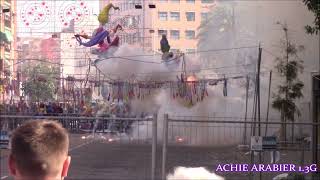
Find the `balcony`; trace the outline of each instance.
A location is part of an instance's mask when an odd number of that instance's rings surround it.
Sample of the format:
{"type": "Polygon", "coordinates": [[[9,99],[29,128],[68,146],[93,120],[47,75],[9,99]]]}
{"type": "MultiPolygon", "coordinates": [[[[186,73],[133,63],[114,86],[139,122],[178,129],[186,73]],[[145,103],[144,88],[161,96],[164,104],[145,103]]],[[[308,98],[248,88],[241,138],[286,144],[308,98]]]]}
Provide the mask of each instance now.
{"type": "Polygon", "coordinates": [[[6,32],[1,32],[0,30],[0,46],[5,46],[14,40],[14,39],[10,31],[6,30],[4,31],[6,32]]]}
{"type": "Polygon", "coordinates": [[[11,28],[11,21],[10,20],[6,20],[5,18],[4,23],[4,25],[9,28],[11,28]]]}
{"type": "Polygon", "coordinates": [[[0,71],[3,71],[4,64],[4,60],[2,59],[0,59],[0,71]]]}
{"type": "Polygon", "coordinates": [[[10,74],[10,69],[11,65],[9,61],[10,60],[4,59],[2,59],[2,64],[1,68],[3,69],[1,69],[3,72],[3,76],[9,77],[11,73],[10,74]]]}
{"type": "Polygon", "coordinates": [[[6,43],[9,43],[9,41],[5,33],[4,33],[0,31],[0,46],[4,46],[6,43]]]}
{"type": "Polygon", "coordinates": [[[10,13],[5,13],[4,16],[4,23],[6,27],[11,28],[11,17],[10,13]]]}
{"type": "Polygon", "coordinates": [[[6,52],[10,53],[11,51],[11,44],[9,43],[10,44],[5,44],[4,46],[5,52],[6,52]]]}

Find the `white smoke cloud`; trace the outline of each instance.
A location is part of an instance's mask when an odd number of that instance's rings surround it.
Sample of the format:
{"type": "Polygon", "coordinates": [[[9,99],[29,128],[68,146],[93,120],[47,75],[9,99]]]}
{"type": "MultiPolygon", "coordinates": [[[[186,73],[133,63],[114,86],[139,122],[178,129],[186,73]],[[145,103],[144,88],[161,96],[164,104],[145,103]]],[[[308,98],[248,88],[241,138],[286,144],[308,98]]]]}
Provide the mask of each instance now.
{"type": "MultiPolygon", "coordinates": [[[[199,36],[199,50],[218,49],[256,45],[261,42],[263,47],[276,51],[274,44],[278,44],[278,41],[282,34],[281,30],[276,30],[275,21],[286,21],[289,27],[300,30],[296,34],[302,37],[292,36],[301,44],[305,45],[309,42],[319,48],[319,44],[316,44],[317,38],[313,39],[309,37],[305,33],[303,27],[312,17],[303,4],[295,1],[286,2],[266,1],[256,3],[248,1],[237,1],[233,4],[223,3],[217,3],[221,7],[222,23],[226,24],[223,32],[217,33],[213,23],[210,28],[206,28],[203,32],[206,36],[199,36]],[[307,21],[296,21],[297,13],[304,17],[307,21]],[[231,20],[235,20],[235,32],[228,24],[231,20]],[[225,9],[226,15],[222,15],[225,9]],[[231,19],[234,14],[235,19],[231,19]],[[285,6],[286,11],[283,10],[285,6]]],[[[222,93],[222,84],[208,88],[209,97],[191,107],[187,107],[180,101],[173,99],[168,89],[164,89],[153,91],[151,95],[142,100],[133,100],[131,104],[134,112],[149,112],[158,114],[158,137],[162,137],[162,122],[164,114],[189,116],[244,117],[245,107],[245,88],[243,84],[246,80],[230,80],[228,83],[228,96],[224,97],[222,93]]],[[[166,65],[162,63],[160,55],[150,56],[141,49],[127,45],[122,45],[112,56],[117,56],[121,57],[126,56],[130,59],[114,58],[108,59],[101,61],[98,65],[106,74],[110,74],[113,79],[166,80],[176,80],[176,76],[180,76],[181,64],[175,69],[169,69],[166,65]],[[136,55],[147,55],[141,56],[133,57],[136,55]]],[[[238,73],[244,75],[249,72],[254,72],[258,54],[257,48],[250,49],[236,50],[228,52],[202,53],[200,57],[197,55],[186,55],[187,69],[190,74],[195,74],[198,78],[213,77],[232,76],[232,73],[238,73]],[[250,66],[244,67],[215,69],[209,70],[199,70],[211,67],[220,67],[241,64],[253,64],[250,66]]],[[[209,128],[207,123],[200,126],[206,125],[208,127],[194,127],[189,130],[184,130],[187,128],[173,128],[171,137],[180,136],[184,137],[199,133],[198,135],[187,143],[192,144],[230,144],[239,143],[242,139],[242,129],[236,128],[237,124],[232,127],[225,125],[209,128]]],[[[274,62],[274,57],[271,57],[264,53],[262,63],[263,71],[261,75],[261,117],[266,118],[268,81],[268,70],[273,68],[274,62]]],[[[314,57],[319,57],[319,53],[310,45],[306,46],[308,53],[303,57],[307,60],[306,67],[310,68],[310,64],[318,64],[308,61],[314,57]]],[[[279,120],[279,113],[271,109],[269,118],[279,120]]],[[[249,100],[248,113],[248,117],[252,117],[252,95],[249,100]]],[[[268,131],[271,134],[276,134],[276,128],[268,131]]],[[[301,78],[305,79],[310,74],[304,73],[301,78]]],[[[276,86],[276,80],[273,80],[273,90],[276,86]]],[[[189,124],[186,125],[199,126],[199,124],[189,124]]],[[[233,120],[240,120],[240,118],[234,119],[233,120]]],[[[253,84],[250,84],[253,90],[253,84]]],[[[310,83],[305,86],[309,87],[310,83]]],[[[230,120],[225,118],[223,120],[230,120]]]]}
{"type": "Polygon", "coordinates": [[[223,180],[226,179],[222,177],[210,172],[204,168],[202,167],[192,168],[182,167],[178,167],[174,170],[173,174],[169,174],[167,177],[167,180],[223,180]]]}
{"type": "MultiPolygon", "coordinates": [[[[141,114],[143,112],[154,113],[158,114],[158,136],[160,140],[162,137],[162,127],[164,114],[179,116],[218,116],[222,117],[226,115],[233,117],[243,116],[244,108],[244,102],[242,98],[239,94],[243,95],[245,93],[245,89],[238,89],[237,87],[236,80],[230,80],[228,83],[228,97],[223,97],[223,85],[221,84],[214,86],[208,86],[208,92],[209,96],[204,98],[204,100],[200,102],[193,102],[196,104],[190,107],[185,105],[189,103],[189,102],[182,99],[173,98],[169,89],[153,90],[151,94],[143,99],[136,99],[131,101],[131,110],[137,114],[141,114]],[[233,110],[237,108],[237,112],[233,110]]],[[[116,77],[120,79],[128,79],[134,77],[141,80],[177,80],[176,76],[180,76],[181,64],[173,71],[178,71],[174,73],[171,73],[165,64],[150,64],[145,62],[157,62],[161,63],[161,56],[140,56],[136,58],[133,58],[136,55],[144,55],[145,53],[128,45],[123,45],[111,56],[118,57],[128,56],[131,60],[126,60],[119,58],[112,58],[98,62],[98,65],[100,69],[108,74],[116,74],[116,77]],[[133,61],[132,59],[136,59],[144,62],[139,62],[133,61]]],[[[197,131],[201,132],[195,137],[188,140],[187,144],[202,145],[210,143],[213,144],[220,143],[226,145],[240,142],[240,138],[227,138],[230,140],[226,140],[225,133],[232,133],[233,129],[226,127],[220,129],[221,125],[217,124],[213,127],[203,127],[211,124],[192,124],[193,128],[188,132],[184,131],[180,128],[170,129],[170,132],[175,132],[169,136],[189,137],[189,134],[193,134],[197,131]],[[215,136],[211,136],[208,140],[209,134],[214,132],[215,136]]],[[[151,126],[144,124],[134,124],[132,136],[139,139],[143,137],[150,138],[152,134],[151,131],[151,126]]],[[[199,62],[196,55],[191,56],[186,55],[187,69],[199,78],[202,77],[202,71],[199,71],[199,62]]],[[[219,119],[223,120],[227,119],[219,119]]]]}

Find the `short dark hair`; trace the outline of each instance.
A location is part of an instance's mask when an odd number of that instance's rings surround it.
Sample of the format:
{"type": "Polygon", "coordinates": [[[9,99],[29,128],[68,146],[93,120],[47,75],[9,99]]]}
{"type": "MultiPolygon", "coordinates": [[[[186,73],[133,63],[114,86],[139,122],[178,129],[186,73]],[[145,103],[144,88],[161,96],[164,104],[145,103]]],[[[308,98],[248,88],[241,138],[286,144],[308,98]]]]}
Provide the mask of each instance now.
{"type": "Polygon", "coordinates": [[[59,166],[58,168],[56,164],[60,161],[62,157],[66,157],[68,155],[69,141],[68,133],[58,122],[46,120],[31,120],[16,129],[13,134],[11,142],[11,157],[14,158],[17,168],[22,175],[26,176],[35,177],[35,176],[40,177],[55,174],[59,171],[59,166]]]}

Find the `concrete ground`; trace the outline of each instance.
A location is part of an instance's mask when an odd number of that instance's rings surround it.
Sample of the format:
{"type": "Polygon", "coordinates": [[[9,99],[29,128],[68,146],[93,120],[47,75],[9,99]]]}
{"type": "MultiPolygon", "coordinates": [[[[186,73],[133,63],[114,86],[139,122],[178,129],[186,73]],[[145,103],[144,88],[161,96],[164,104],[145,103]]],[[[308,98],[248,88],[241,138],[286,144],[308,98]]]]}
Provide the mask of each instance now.
{"type": "MultiPolygon", "coordinates": [[[[83,134],[70,134],[71,143],[70,154],[72,158],[68,179],[84,179],[88,180],[91,179],[130,180],[149,180],[151,176],[151,144],[139,143],[135,142],[127,143],[110,142],[107,140],[98,139],[94,140],[90,139],[82,139],[83,134]]],[[[173,171],[174,167],[180,166],[197,167],[206,167],[209,171],[214,171],[220,163],[226,164],[227,163],[245,163],[250,164],[250,155],[240,152],[234,147],[191,147],[171,146],[168,148],[167,169],[168,173],[173,171]]],[[[0,178],[6,180],[13,179],[9,177],[7,165],[8,150],[1,150],[1,159],[0,178]]],[[[293,152],[283,153],[280,163],[290,163],[299,164],[300,157],[300,153],[293,152]]],[[[236,179],[234,180],[248,179],[248,173],[219,173],[227,179],[236,179]]],[[[161,171],[161,158],[162,152],[160,144],[157,149],[157,165],[156,176],[160,179],[161,171]]],[[[272,177],[281,173],[270,173],[262,175],[262,179],[272,179],[272,177]]],[[[267,152],[263,157],[268,164],[269,155],[267,152]]],[[[306,152],[306,159],[309,159],[310,152],[306,152]]],[[[254,179],[260,179],[256,175],[254,179]]]]}

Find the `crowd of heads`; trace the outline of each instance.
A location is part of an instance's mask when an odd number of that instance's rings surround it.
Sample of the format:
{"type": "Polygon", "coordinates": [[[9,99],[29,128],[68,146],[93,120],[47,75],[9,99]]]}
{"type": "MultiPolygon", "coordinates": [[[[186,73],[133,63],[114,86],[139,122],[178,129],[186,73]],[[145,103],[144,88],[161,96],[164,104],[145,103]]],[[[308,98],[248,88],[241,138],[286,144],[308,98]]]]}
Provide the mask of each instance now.
{"type": "Polygon", "coordinates": [[[0,113],[3,114],[10,114],[31,115],[49,115],[70,114],[78,114],[88,116],[92,116],[95,112],[96,105],[94,104],[86,104],[74,105],[70,103],[50,102],[37,102],[27,103],[24,101],[20,101],[16,103],[0,104],[0,113]]]}

